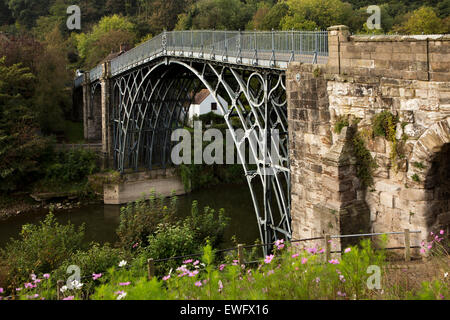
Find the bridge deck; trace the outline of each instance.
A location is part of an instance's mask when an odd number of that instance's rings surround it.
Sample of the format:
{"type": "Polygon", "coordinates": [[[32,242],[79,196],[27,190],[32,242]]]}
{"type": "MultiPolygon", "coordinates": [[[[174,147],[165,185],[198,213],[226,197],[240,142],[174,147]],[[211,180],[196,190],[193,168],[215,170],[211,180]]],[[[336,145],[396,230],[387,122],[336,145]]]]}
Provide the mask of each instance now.
{"type": "MultiPolygon", "coordinates": [[[[328,63],[328,33],[324,31],[310,32],[306,31],[256,32],[222,31],[175,31],[173,32],[165,32],[157,36],[121,55],[111,60],[111,75],[115,76],[162,57],[178,57],[199,59],[216,63],[220,62],[247,67],[255,67],[286,70],[289,63],[293,61],[322,64],[328,63]]],[[[103,69],[102,65],[98,65],[89,72],[90,82],[98,80],[101,76],[103,69]]],[[[75,79],[75,87],[82,86],[82,76],[75,79]]]]}

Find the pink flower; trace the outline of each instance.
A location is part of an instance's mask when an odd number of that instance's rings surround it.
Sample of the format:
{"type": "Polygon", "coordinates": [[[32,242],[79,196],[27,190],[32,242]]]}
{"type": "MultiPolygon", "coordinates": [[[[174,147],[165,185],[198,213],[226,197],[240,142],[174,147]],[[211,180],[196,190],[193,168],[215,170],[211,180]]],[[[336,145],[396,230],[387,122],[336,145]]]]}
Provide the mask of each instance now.
{"type": "Polygon", "coordinates": [[[299,257],[299,254],[295,254],[291,256],[293,257],[291,258],[295,258],[294,259],[299,257]]]}
{"type": "Polygon", "coordinates": [[[197,260],[198,261],[196,261],[192,264],[195,266],[199,264],[201,262],[197,260]]]}
{"type": "Polygon", "coordinates": [[[138,247],[139,245],[139,243],[135,243],[137,244],[134,244],[132,248],[134,249],[138,247]]]}
{"type": "Polygon", "coordinates": [[[267,276],[269,276],[273,274],[274,274],[274,270],[270,270],[269,272],[268,270],[267,276]]]}
{"type": "Polygon", "coordinates": [[[94,281],[95,281],[100,278],[102,277],[102,276],[101,272],[100,274],[95,274],[95,272],[92,276],[94,281]]]}
{"type": "Polygon", "coordinates": [[[345,282],[346,281],[344,276],[342,275],[340,275],[339,278],[341,282],[345,282]]]}
{"type": "Polygon", "coordinates": [[[311,254],[316,254],[317,252],[317,248],[313,247],[315,248],[310,248],[306,250],[311,254]]]}
{"type": "Polygon", "coordinates": [[[16,291],[21,291],[23,289],[21,288],[16,288],[16,291]]]}
{"type": "Polygon", "coordinates": [[[421,248],[420,251],[420,253],[424,254],[425,252],[425,248],[421,248]]]}
{"type": "Polygon", "coordinates": [[[274,257],[274,255],[270,255],[266,257],[264,261],[266,264],[270,264],[272,261],[274,257]]]}
{"type": "Polygon", "coordinates": [[[444,230],[440,230],[440,234],[443,235],[444,234],[444,230]]]}
{"type": "Polygon", "coordinates": [[[284,244],[284,240],[278,240],[275,242],[275,246],[276,246],[278,250],[282,250],[285,246],[284,244]]]}
{"type": "Polygon", "coordinates": [[[223,264],[219,266],[219,270],[222,271],[223,271],[223,270],[226,266],[227,265],[223,264]]]}
{"type": "Polygon", "coordinates": [[[341,297],[346,297],[346,294],[345,293],[341,293],[341,291],[339,291],[338,290],[337,295],[341,297]]]}
{"type": "Polygon", "coordinates": [[[130,282],[126,282],[122,283],[119,283],[120,286],[128,286],[132,283],[130,282]]]}
{"type": "Polygon", "coordinates": [[[309,261],[308,260],[307,258],[302,258],[302,259],[301,263],[304,264],[305,264],[309,261]]]}
{"type": "Polygon", "coordinates": [[[344,253],[348,253],[351,252],[352,249],[350,248],[346,248],[348,249],[345,249],[344,253]]]}
{"type": "Polygon", "coordinates": [[[70,296],[63,299],[64,300],[74,300],[75,297],[74,296],[70,296]]]}
{"type": "Polygon", "coordinates": [[[233,261],[232,265],[235,266],[237,266],[239,262],[239,260],[233,260],[233,261]]]}
{"type": "Polygon", "coordinates": [[[320,281],[320,279],[318,276],[314,281],[317,283],[321,282],[320,281]]]}
{"type": "Polygon", "coordinates": [[[318,252],[321,254],[325,252],[325,249],[322,249],[318,252]]]}
{"type": "Polygon", "coordinates": [[[184,261],[183,264],[189,264],[193,262],[193,260],[191,259],[184,261]]]}
{"type": "Polygon", "coordinates": [[[163,281],[166,281],[170,279],[171,277],[171,275],[169,275],[164,277],[163,276],[163,281]]]}
{"type": "Polygon", "coordinates": [[[340,263],[337,259],[333,259],[328,262],[331,264],[332,264],[336,265],[340,263]]]}
{"type": "Polygon", "coordinates": [[[195,283],[196,288],[197,287],[201,287],[202,286],[202,282],[200,281],[199,281],[195,283]]]}
{"type": "Polygon", "coordinates": [[[190,273],[189,272],[189,277],[195,277],[199,272],[200,271],[196,270],[194,271],[190,273]]]}
{"type": "Polygon", "coordinates": [[[0,288],[0,293],[4,293],[4,289],[2,288],[0,288]]]}
{"type": "Polygon", "coordinates": [[[50,274],[46,273],[48,274],[44,274],[43,276],[45,279],[49,279],[50,278],[50,274]]]}
{"type": "Polygon", "coordinates": [[[36,283],[40,283],[42,281],[39,279],[35,279],[34,281],[35,285],[36,283]]]}

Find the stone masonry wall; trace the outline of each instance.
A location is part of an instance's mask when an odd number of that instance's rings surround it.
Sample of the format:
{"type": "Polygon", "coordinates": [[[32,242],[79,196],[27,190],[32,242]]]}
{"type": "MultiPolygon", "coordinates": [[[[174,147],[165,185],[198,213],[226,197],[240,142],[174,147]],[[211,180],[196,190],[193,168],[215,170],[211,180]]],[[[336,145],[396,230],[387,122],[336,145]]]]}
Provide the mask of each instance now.
{"type": "MultiPolygon", "coordinates": [[[[375,232],[402,231],[406,229],[422,231],[421,235],[412,235],[412,245],[420,245],[420,241],[434,228],[448,227],[450,220],[450,190],[429,182],[437,160],[450,162],[448,156],[438,155],[450,141],[450,36],[422,36],[408,37],[388,36],[358,37],[350,35],[346,26],[330,27],[329,34],[330,56],[327,66],[318,66],[294,63],[290,65],[287,75],[289,119],[291,145],[293,228],[295,238],[306,238],[329,234],[344,234],[370,231],[375,232]],[[374,185],[365,189],[357,177],[352,138],[355,130],[364,133],[366,146],[378,165],[374,173],[374,185]],[[383,137],[375,137],[371,133],[374,115],[386,110],[400,117],[396,132],[400,147],[401,159],[393,160],[391,156],[392,144],[383,137]],[[342,116],[358,120],[357,126],[345,128],[340,135],[334,132],[334,125],[342,116]]],[[[403,245],[403,237],[391,237],[391,244],[403,245]]]]}

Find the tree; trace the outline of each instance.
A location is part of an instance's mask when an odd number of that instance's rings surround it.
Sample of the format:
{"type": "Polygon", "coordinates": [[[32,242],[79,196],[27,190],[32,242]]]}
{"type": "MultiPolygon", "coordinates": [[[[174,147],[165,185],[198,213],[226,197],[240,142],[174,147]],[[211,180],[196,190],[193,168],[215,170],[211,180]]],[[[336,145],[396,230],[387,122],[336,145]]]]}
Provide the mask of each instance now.
{"type": "Polygon", "coordinates": [[[416,10],[410,14],[408,19],[401,25],[394,29],[400,33],[413,34],[437,34],[445,32],[444,27],[443,21],[437,15],[434,10],[430,7],[421,7],[420,9],[416,10]]]}
{"type": "Polygon", "coordinates": [[[72,107],[71,91],[66,89],[71,88],[73,78],[72,73],[67,69],[68,61],[68,46],[61,34],[58,27],[55,27],[53,31],[46,36],[44,44],[45,50],[38,58],[36,62],[36,76],[37,80],[36,91],[33,100],[34,109],[36,114],[36,119],[42,132],[48,134],[60,132],[64,131],[64,113],[69,114],[72,107]]]}
{"type": "Polygon", "coordinates": [[[289,8],[288,15],[282,19],[282,26],[285,31],[293,28],[303,30],[325,29],[331,26],[341,24],[347,24],[352,14],[352,9],[351,5],[340,0],[287,0],[286,2],[289,8]]]}
{"type": "Polygon", "coordinates": [[[111,52],[118,52],[122,44],[134,45],[136,40],[135,28],[134,24],[130,22],[128,18],[117,15],[102,18],[98,24],[94,26],[92,31],[89,33],[83,33],[75,35],[79,55],[84,62],[84,65],[89,68],[95,66],[111,52]]]}
{"type": "Polygon", "coordinates": [[[281,22],[284,17],[288,14],[289,7],[288,6],[285,2],[279,2],[272,7],[264,18],[262,24],[262,28],[266,30],[276,29],[280,29],[281,27],[281,22]]]}
{"type": "Polygon", "coordinates": [[[248,23],[247,29],[265,30],[264,25],[264,19],[270,11],[270,7],[267,3],[263,2],[261,6],[258,8],[249,24],[248,23]]]}
{"type": "Polygon", "coordinates": [[[253,4],[246,4],[238,0],[200,0],[192,6],[186,16],[184,15],[179,16],[179,20],[177,26],[177,30],[182,28],[187,29],[210,29],[233,30],[244,29],[247,24],[253,15],[253,4]]]}
{"type": "Polygon", "coordinates": [[[11,11],[13,16],[19,24],[26,26],[27,28],[31,28],[35,23],[36,19],[41,16],[47,15],[49,11],[51,0],[8,0],[8,6],[11,11]]]}
{"type": "Polygon", "coordinates": [[[0,192],[13,191],[28,185],[39,172],[40,168],[39,164],[48,147],[47,140],[36,135],[36,127],[31,106],[31,100],[25,97],[30,96],[30,92],[34,92],[34,77],[29,68],[24,67],[20,64],[15,64],[8,67],[5,62],[7,60],[4,57],[0,59],[0,192]]]}
{"type": "Polygon", "coordinates": [[[7,25],[13,22],[12,15],[11,11],[10,11],[8,6],[6,0],[0,0],[0,26],[5,25],[7,25]]]}

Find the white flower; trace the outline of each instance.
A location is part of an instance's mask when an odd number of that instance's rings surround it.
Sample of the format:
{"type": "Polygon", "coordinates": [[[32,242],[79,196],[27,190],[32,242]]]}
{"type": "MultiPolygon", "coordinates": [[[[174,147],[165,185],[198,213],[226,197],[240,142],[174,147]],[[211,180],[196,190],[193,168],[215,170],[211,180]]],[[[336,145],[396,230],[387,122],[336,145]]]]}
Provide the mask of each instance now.
{"type": "Polygon", "coordinates": [[[82,288],[83,284],[81,283],[76,280],[74,280],[71,284],[74,289],[79,290],[82,288]]]}
{"type": "Polygon", "coordinates": [[[61,287],[60,291],[63,293],[68,290],[68,287],[64,285],[64,286],[61,287]]]}
{"type": "Polygon", "coordinates": [[[126,297],[127,293],[125,292],[121,293],[117,298],[117,300],[121,300],[126,297]]]}
{"type": "Polygon", "coordinates": [[[127,265],[127,262],[124,260],[123,260],[119,263],[119,267],[123,267],[127,265]]]}
{"type": "Polygon", "coordinates": [[[447,278],[448,276],[448,272],[444,273],[444,278],[447,278]]]}

